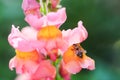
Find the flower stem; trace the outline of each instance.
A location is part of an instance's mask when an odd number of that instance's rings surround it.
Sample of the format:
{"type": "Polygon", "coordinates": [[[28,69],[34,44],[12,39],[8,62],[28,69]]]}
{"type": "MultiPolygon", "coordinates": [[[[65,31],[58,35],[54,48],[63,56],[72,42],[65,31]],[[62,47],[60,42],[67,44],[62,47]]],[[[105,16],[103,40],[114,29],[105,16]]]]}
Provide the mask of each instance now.
{"type": "Polygon", "coordinates": [[[55,80],[64,80],[59,73],[59,71],[60,63],[62,58],[60,57],[54,62],[53,63],[53,64],[56,68],[56,76],[55,80]]]}
{"type": "Polygon", "coordinates": [[[40,7],[41,5],[40,12],[44,15],[46,15],[48,12],[48,6],[47,8],[48,4],[48,0],[41,0],[39,1],[40,7]]]}

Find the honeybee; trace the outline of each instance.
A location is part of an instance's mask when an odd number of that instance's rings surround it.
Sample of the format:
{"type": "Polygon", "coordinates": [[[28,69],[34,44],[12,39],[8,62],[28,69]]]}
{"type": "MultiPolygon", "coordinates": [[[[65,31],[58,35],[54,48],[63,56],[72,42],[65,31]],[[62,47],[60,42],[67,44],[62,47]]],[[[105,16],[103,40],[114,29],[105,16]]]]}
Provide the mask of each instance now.
{"type": "Polygon", "coordinates": [[[71,50],[75,51],[75,53],[78,57],[83,58],[83,54],[87,53],[86,52],[86,49],[85,51],[79,43],[75,44],[72,45],[73,49],[71,50]]]}

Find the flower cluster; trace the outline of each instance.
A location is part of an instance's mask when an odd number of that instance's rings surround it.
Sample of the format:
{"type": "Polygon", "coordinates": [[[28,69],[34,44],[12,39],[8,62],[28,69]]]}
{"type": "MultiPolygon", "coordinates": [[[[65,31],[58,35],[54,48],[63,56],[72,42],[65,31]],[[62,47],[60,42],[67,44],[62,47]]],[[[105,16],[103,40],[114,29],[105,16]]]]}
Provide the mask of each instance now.
{"type": "Polygon", "coordinates": [[[25,27],[21,30],[19,30],[19,27],[15,27],[13,24],[12,27],[11,32],[8,37],[8,41],[11,46],[15,49],[16,55],[10,60],[9,65],[9,67],[12,71],[14,67],[18,76],[15,80],[70,80],[70,76],[71,74],[75,74],[81,71],[82,68],[92,70],[95,68],[95,64],[93,59],[92,59],[86,55],[86,51],[81,47],[80,43],[84,41],[87,38],[88,34],[86,30],[82,24],[82,21],[79,21],[77,27],[73,29],[63,30],[62,31],[59,29],[61,25],[65,22],[67,18],[66,13],[66,9],[58,4],[61,2],[58,0],[23,0],[22,7],[23,10],[25,15],[25,20],[30,26],[25,27]]]}

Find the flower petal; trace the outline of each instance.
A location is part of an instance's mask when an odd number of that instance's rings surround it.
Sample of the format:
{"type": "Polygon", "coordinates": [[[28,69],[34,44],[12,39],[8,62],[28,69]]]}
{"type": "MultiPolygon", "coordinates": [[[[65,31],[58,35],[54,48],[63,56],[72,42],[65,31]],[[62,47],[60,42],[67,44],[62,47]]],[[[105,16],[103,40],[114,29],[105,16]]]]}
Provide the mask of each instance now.
{"type": "Polygon", "coordinates": [[[36,70],[38,66],[39,63],[35,62],[34,62],[31,60],[27,60],[19,59],[19,58],[15,56],[15,57],[12,58],[9,63],[9,67],[12,71],[14,67],[15,69],[16,67],[16,73],[19,74],[26,73],[26,72],[30,74],[33,74],[36,70]]]}
{"type": "Polygon", "coordinates": [[[14,70],[12,69],[15,67],[16,61],[15,63],[16,59],[15,61],[16,58],[14,57],[10,60],[9,65],[10,70],[14,70]]]}
{"type": "Polygon", "coordinates": [[[66,9],[64,8],[62,8],[60,9],[56,12],[57,13],[53,12],[49,13],[47,16],[47,20],[48,20],[47,24],[50,25],[55,25],[59,28],[66,20],[67,16],[66,15],[66,9]]]}
{"type": "Polygon", "coordinates": [[[33,27],[38,30],[41,28],[49,25],[49,26],[52,25],[59,27],[61,26],[59,25],[62,25],[66,20],[66,13],[65,8],[63,8],[61,9],[56,12],[51,12],[49,13],[45,16],[39,17],[35,15],[30,14],[25,17],[25,21],[27,22],[33,27]]]}
{"type": "Polygon", "coordinates": [[[60,66],[59,71],[61,76],[65,79],[63,80],[72,80],[70,78],[71,74],[66,70],[63,62],[60,64],[60,66]]]}
{"type": "Polygon", "coordinates": [[[76,43],[80,43],[86,39],[88,35],[87,31],[86,30],[82,24],[82,21],[79,21],[78,23],[78,27],[73,29],[74,30],[69,29],[66,31],[64,30],[62,31],[63,37],[66,41],[67,43],[68,41],[69,45],[70,47],[71,45],[76,43]]]}
{"type": "Polygon", "coordinates": [[[18,76],[14,79],[17,80],[31,80],[30,77],[30,75],[26,73],[25,74],[21,74],[17,75],[18,76]]]}
{"type": "Polygon", "coordinates": [[[23,0],[22,4],[22,8],[24,11],[28,10],[35,9],[40,7],[39,2],[38,4],[36,0],[23,0]]]}
{"type": "Polygon", "coordinates": [[[75,60],[71,61],[66,64],[65,65],[66,70],[70,73],[75,74],[81,71],[82,68],[80,66],[78,61],[73,61],[75,60]]]}
{"type": "Polygon", "coordinates": [[[25,62],[23,66],[23,68],[24,72],[28,72],[29,74],[33,74],[37,69],[39,65],[39,63],[34,62],[30,60],[29,60],[25,62]]]}
{"type": "Polygon", "coordinates": [[[24,27],[21,31],[21,33],[29,39],[33,40],[37,40],[37,31],[31,27],[27,26],[29,27],[24,27]]]}
{"type": "Polygon", "coordinates": [[[43,46],[43,43],[39,41],[36,40],[36,35],[35,37],[36,33],[34,30],[31,29],[33,28],[29,29],[31,28],[27,29],[29,28],[24,28],[21,33],[17,27],[16,29],[14,25],[12,25],[11,33],[10,33],[8,37],[8,42],[9,40],[10,45],[16,49],[20,50],[21,51],[30,51],[34,50],[39,47],[39,48],[43,46]],[[26,46],[27,44],[27,48],[26,46]]]}
{"type": "Polygon", "coordinates": [[[82,68],[86,68],[90,70],[94,70],[95,68],[95,64],[94,60],[87,56],[86,56],[83,61],[80,62],[80,64],[82,68]]]}
{"type": "Polygon", "coordinates": [[[18,62],[18,59],[16,57],[16,56],[12,58],[9,63],[9,67],[12,71],[14,67],[15,69],[16,67],[16,73],[22,73],[23,72],[22,69],[22,64],[21,66],[18,62]]]}
{"type": "MultiPolygon", "coordinates": [[[[35,73],[35,74],[32,75],[32,78],[36,80],[39,79],[44,78],[52,78],[52,80],[55,78],[56,74],[56,70],[54,66],[52,65],[51,65],[50,61],[46,60],[42,61],[41,61],[38,68],[35,73]]],[[[45,80],[46,80],[47,79],[45,79],[45,80]]]]}

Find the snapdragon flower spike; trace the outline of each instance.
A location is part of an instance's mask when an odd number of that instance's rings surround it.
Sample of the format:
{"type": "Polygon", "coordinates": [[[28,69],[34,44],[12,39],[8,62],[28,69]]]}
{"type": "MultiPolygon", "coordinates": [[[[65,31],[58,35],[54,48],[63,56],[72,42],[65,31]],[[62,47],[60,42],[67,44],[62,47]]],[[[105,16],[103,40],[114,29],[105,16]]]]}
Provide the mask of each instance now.
{"type": "Polygon", "coordinates": [[[25,21],[31,25],[29,26],[31,26],[37,30],[39,30],[43,27],[50,25],[53,25],[59,28],[66,20],[67,16],[66,18],[66,13],[65,8],[62,8],[60,9],[56,12],[49,12],[48,14],[41,17],[39,17],[36,15],[30,14],[26,16],[25,17],[25,21]]]}
{"type": "Polygon", "coordinates": [[[39,17],[41,16],[40,11],[40,4],[35,0],[23,0],[22,4],[22,8],[24,12],[25,15],[31,14],[36,15],[39,17]]]}
{"type": "Polygon", "coordinates": [[[82,67],[83,68],[91,70],[94,70],[95,69],[95,65],[94,60],[89,57],[86,55],[86,51],[81,47],[79,43],[75,44],[74,44],[68,48],[68,50],[64,53],[63,58],[63,65],[64,65],[66,70],[70,73],[75,74],[81,71],[82,67]]]}

